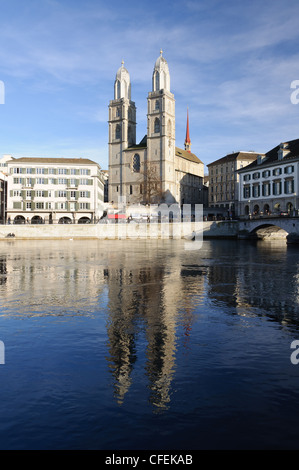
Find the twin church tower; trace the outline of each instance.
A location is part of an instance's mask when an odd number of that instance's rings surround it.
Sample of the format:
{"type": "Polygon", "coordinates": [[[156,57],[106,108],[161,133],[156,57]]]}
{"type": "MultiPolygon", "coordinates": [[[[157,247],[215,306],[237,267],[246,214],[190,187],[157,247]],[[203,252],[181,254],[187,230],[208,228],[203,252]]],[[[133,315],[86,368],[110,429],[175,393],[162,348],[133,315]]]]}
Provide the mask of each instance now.
{"type": "Polygon", "coordinates": [[[123,62],[116,75],[114,86],[114,99],[109,103],[109,201],[117,202],[119,197],[125,197],[127,203],[155,203],[164,202],[168,203],[191,204],[200,203],[200,191],[203,185],[204,165],[191,151],[191,143],[189,135],[189,123],[187,115],[187,127],[185,145],[185,150],[175,146],[175,99],[170,90],[170,76],[168,64],[161,51],[154,67],[152,78],[152,91],[148,93],[147,133],[140,143],[136,145],[136,109],[135,104],[131,99],[131,87],[130,76],[123,62]]]}

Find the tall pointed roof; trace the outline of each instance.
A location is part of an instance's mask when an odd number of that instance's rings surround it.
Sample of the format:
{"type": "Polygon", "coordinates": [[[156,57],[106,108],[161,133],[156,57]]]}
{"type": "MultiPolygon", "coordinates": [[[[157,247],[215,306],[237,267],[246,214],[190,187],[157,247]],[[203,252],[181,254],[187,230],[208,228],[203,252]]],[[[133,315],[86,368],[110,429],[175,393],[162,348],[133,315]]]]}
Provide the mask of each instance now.
{"type": "Polygon", "coordinates": [[[124,62],[122,59],[121,65],[116,74],[115,82],[114,86],[115,92],[115,99],[126,98],[132,99],[131,98],[131,93],[130,76],[128,71],[124,66],[124,62]]]}
{"type": "Polygon", "coordinates": [[[186,151],[191,152],[191,143],[189,127],[189,118],[188,107],[187,109],[187,122],[186,131],[185,146],[185,150],[188,150],[186,151]]]}
{"type": "Polygon", "coordinates": [[[152,91],[158,91],[164,89],[168,91],[170,91],[170,76],[168,64],[166,60],[163,56],[163,52],[161,48],[160,52],[160,56],[157,59],[155,63],[153,74],[152,83],[152,91]]]}

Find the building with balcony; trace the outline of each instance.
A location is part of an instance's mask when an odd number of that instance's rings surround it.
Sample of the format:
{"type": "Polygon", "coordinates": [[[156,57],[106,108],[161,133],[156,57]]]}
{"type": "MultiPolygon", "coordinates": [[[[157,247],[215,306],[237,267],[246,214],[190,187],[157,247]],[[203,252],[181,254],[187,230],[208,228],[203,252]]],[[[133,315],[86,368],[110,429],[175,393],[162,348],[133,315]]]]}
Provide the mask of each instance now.
{"type": "Polygon", "coordinates": [[[90,223],[95,221],[103,214],[104,194],[104,179],[100,167],[97,163],[85,158],[15,158],[6,155],[0,162],[4,165],[2,171],[5,171],[7,180],[7,195],[6,222],[17,223],[90,223]]]}
{"type": "Polygon", "coordinates": [[[239,211],[240,215],[263,215],[287,213],[292,215],[298,210],[299,178],[299,138],[288,142],[284,142],[272,149],[264,155],[259,155],[256,161],[238,171],[240,179],[239,194],[239,211]]]}

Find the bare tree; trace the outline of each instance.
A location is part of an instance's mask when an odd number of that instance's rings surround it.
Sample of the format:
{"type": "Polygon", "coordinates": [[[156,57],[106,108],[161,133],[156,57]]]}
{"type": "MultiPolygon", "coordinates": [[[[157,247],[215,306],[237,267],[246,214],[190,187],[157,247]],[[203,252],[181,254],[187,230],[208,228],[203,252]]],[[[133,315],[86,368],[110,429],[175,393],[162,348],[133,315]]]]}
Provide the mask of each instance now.
{"type": "Polygon", "coordinates": [[[163,199],[162,182],[159,174],[157,169],[157,165],[151,162],[145,162],[143,170],[140,171],[140,175],[142,176],[142,183],[141,181],[142,189],[142,195],[141,195],[143,203],[148,204],[159,203],[163,199]]]}

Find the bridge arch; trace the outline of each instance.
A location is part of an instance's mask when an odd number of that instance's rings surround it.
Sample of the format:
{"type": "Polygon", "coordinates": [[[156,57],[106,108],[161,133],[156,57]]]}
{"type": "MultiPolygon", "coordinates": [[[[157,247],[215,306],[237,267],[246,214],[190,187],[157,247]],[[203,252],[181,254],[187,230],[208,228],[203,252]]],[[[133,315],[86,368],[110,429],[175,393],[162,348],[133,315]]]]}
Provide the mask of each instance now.
{"type": "Polygon", "coordinates": [[[249,232],[249,236],[252,238],[265,240],[263,239],[285,239],[289,233],[289,229],[284,224],[280,224],[268,222],[264,222],[254,225],[249,232]]]}

